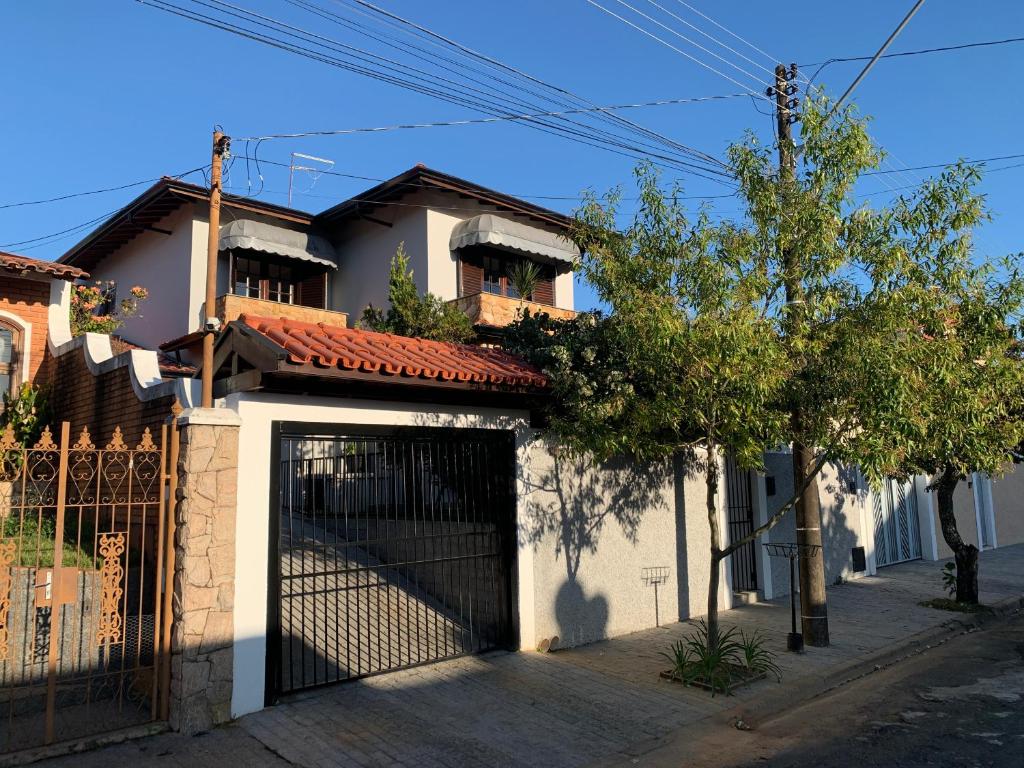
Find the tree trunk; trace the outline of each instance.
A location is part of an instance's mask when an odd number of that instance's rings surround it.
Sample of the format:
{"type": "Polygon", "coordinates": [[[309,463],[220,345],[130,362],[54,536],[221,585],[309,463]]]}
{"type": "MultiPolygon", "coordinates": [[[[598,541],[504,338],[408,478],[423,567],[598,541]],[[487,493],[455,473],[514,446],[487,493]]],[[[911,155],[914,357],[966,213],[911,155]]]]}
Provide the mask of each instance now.
{"type": "Polygon", "coordinates": [[[938,511],[944,540],[953,552],[956,566],[956,588],[955,599],[960,603],[975,604],[979,603],[978,548],[963,541],[958,531],[954,508],[953,497],[960,478],[952,469],[947,467],[942,473],[937,485],[938,511]]]}
{"type": "MultiPolygon", "coordinates": [[[[824,554],[822,547],[820,502],[817,479],[811,479],[795,504],[796,540],[801,546],[799,561],[799,578],[802,634],[807,645],[817,647],[827,647],[830,643],[827,612],[826,583],[824,568],[824,554]],[[809,550],[815,546],[819,548],[811,557],[809,550]]],[[[800,488],[816,464],[813,450],[799,441],[793,441],[793,471],[795,488],[800,488]]],[[[799,415],[794,416],[794,434],[799,434],[799,415]]]]}
{"type": "Polygon", "coordinates": [[[720,534],[717,505],[716,501],[719,478],[718,453],[716,446],[709,445],[707,453],[706,486],[706,504],[710,533],[710,568],[707,607],[707,622],[709,651],[717,648],[719,637],[718,604],[718,596],[720,580],[720,565],[722,560],[720,534]]]}

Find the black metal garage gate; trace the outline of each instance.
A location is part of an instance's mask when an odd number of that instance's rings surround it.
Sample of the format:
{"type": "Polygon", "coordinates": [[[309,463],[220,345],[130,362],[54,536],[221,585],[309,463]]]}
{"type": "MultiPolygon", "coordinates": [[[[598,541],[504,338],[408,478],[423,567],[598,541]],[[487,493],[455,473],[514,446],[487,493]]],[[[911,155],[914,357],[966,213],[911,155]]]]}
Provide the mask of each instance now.
{"type": "Polygon", "coordinates": [[[272,535],[270,629],[268,661],[268,696],[512,645],[512,571],[515,547],[514,443],[510,433],[493,430],[349,426],[324,428],[284,423],[275,426],[272,535]]]}

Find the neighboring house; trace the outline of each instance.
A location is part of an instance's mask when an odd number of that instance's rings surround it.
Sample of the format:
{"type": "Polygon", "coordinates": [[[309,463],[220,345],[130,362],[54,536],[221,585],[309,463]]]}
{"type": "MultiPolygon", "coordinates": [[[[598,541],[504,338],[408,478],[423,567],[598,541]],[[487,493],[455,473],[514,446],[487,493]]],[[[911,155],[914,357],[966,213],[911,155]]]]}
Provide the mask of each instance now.
{"type": "Polygon", "coordinates": [[[45,384],[51,375],[47,354],[47,340],[51,322],[63,316],[65,324],[70,310],[70,282],[87,277],[84,271],[73,266],[39,260],[0,251],[0,394],[14,393],[24,383],[45,384]]]}
{"type": "MultiPolygon", "coordinates": [[[[342,327],[354,326],[367,305],[387,306],[387,275],[392,257],[403,242],[419,288],[459,304],[483,333],[512,321],[521,304],[560,316],[573,314],[572,262],[579,252],[565,236],[569,220],[563,215],[420,165],[319,215],[225,194],[222,207],[216,315],[226,322],[245,314],[279,316],[342,327]],[[520,300],[508,280],[509,267],[523,258],[538,263],[542,274],[533,296],[520,300]]],[[[129,320],[120,331],[127,341],[181,355],[185,363],[194,361],[204,303],[207,250],[207,189],[166,177],[122,209],[60,259],[61,263],[90,270],[97,279],[114,281],[118,287],[140,284],[151,291],[139,317],[129,320]]]]}

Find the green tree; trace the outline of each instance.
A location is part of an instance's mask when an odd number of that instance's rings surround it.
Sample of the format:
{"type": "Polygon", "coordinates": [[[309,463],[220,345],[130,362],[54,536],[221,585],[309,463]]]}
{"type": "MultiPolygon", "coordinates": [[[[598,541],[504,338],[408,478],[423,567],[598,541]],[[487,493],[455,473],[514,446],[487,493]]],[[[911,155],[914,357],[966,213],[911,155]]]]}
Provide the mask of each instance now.
{"type": "MultiPolygon", "coordinates": [[[[825,463],[854,463],[875,471],[900,465],[902,445],[875,432],[885,419],[914,401],[914,354],[895,354],[896,349],[920,341],[919,325],[899,276],[908,240],[928,240],[928,232],[900,232],[893,224],[893,211],[857,206],[852,191],[858,176],[880,164],[881,155],[848,108],[832,121],[823,119],[830,105],[822,99],[810,103],[803,116],[802,149],[796,174],[779,174],[772,151],[750,136],[729,149],[730,168],[738,181],[743,217],[734,222],[713,223],[704,211],[691,221],[680,204],[678,189],[662,191],[651,168],[638,168],[640,203],[632,224],[623,232],[615,226],[619,194],[589,200],[577,214],[573,235],[584,253],[580,269],[610,313],[563,323],[527,316],[509,334],[510,344],[542,367],[552,380],[551,429],[565,444],[600,459],[619,451],[644,460],[681,451],[699,451],[705,478],[712,565],[708,610],[712,638],[717,641],[717,586],[721,561],[775,524],[796,504],[808,505],[818,519],[817,476],[825,463]],[[744,468],[760,468],[765,451],[785,444],[810,447],[794,454],[795,496],[754,533],[722,547],[716,509],[720,455],[729,454],[744,468]]],[[[818,570],[801,579],[802,614],[817,620],[803,627],[809,643],[828,644],[822,557],[805,559],[818,570]],[[803,588],[809,580],[821,590],[803,588]]],[[[939,206],[944,215],[955,216],[955,195],[939,206]]]]}
{"type": "Polygon", "coordinates": [[[975,168],[962,165],[949,169],[908,198],[900,200],[889,213],[889,229],[898,235],[885,276],[918,325],[887,350],[907,360],[894,364],[906,371],[912,396],[899,410],[864,409],[864,431],[889,444],[889,451],[899,458],[895,465],[868,467],[875,476],[924,474],[930,477],[929,491],[935,492],[942,536],[953,552],[956,565],[956,600],[965,603],[978,603],[978,548],[964,541],[958,530],[952,498],[959,483],[973,471],[998,476],[1013,462],[1014,453],[1024,439],[1024,373],[1019,324],[1024,302],[1024,279],[1020,254],[996,262],[978,261],[973,254],[972,229],[986,218],[982,198],[973,191],[981,176],[975,168]]]}
{"type": "Polygon", "coordinates": [[[438,341],[462,343],[469,341],[474,335],[472,324],[468,317],[453,304],[447,302],[429,292],[421,296],[416,286],[413,273],[408,266],[408,258],[402,242],[399,246],[390,266],[388,298],[391,306],[385,311],[370,305],[364,310],[361,320],[361,326],[369,330],[438,341]]]}

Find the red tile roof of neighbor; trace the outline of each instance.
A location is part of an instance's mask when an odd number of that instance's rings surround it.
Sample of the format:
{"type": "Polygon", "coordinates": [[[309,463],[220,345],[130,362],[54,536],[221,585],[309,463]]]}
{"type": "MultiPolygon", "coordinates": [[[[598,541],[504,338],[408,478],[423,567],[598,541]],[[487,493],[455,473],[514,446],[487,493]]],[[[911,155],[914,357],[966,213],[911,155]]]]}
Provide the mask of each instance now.
{"type": "Polygon", "coordinates": [[[10,271],[19,272],[29,271],[69,280],[88,277],[86,272],[75,267],[55,262],[35,259],[6,252],[0,251],[0,266],[10,271]]]}
{"type": "MultiPolygon", "coordinates": [[[[196,367],[178,361],[172,356],[161,351],[156,350],[160,373],[170,376],[191,376],[197,372],[196,367]]],[[[146,350],[146,348],[135,344],[118,336],[111,336],[110,340],[112,352],[116,355],[133,350],[146,350]]]]}
{"type": "Polygon", "coordinates": [[[543,388],[547,383],[546,378],[539,370],[517,357],[498,349],[466,344],[448,343],[340,327],[294,321],[287,319],[243,315],[239,320],[283,349],[292,363],[305,364],[393,376],[433,379],[440,381],[516,387],[543,388]]]}

